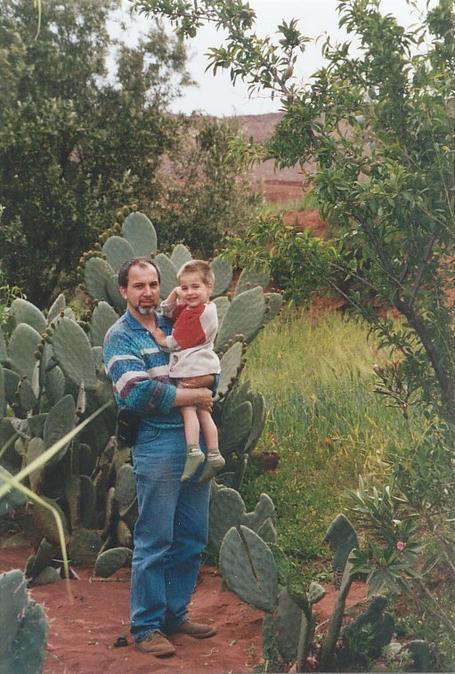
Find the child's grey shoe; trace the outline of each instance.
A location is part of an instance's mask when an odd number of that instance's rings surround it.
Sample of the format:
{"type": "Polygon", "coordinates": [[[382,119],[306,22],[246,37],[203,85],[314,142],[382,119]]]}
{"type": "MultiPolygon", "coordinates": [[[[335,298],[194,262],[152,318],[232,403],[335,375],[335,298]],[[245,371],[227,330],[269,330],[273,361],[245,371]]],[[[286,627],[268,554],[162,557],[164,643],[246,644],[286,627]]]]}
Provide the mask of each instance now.
{"type": "Polygon", "coordinates": [[[222,455],[218,452],[214,453],[210,453],[207,455],[206,462],[204,466],[203,470],[198,482],[202,483],[210,480],[225,466],[225,461],[222,455]]]}
{"type": "Polygon", "coordinates": [[[192,447],[188,449],[183,472],[181,477],[181,481],[188,480],[195,472],[199,466],[199,465],[203,463],[205,456],[199,447],[192,447]]]}

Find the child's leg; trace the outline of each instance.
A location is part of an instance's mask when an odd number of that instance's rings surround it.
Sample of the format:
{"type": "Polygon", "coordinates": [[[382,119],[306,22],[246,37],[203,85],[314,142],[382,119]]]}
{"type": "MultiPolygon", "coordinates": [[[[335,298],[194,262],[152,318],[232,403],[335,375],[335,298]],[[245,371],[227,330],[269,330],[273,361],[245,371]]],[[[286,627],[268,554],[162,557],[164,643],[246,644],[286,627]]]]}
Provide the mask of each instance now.
{"type": "Polygon", "coordinates": [[[199,442],[200,426],[196,407],[192,406],[180,407],[184,425],[184,430],[187,447],[187,455],[183,472],[181,478],[182,481],[190,478],[194,473],[198,467],[204,460],[204,455],[199,446],[199,442]]]}
{"type": "Polygon", "coordinates": [[[198,482],[208,481],[225,465],[225,461],[219,451],[218,444],[218,432],[215,424],[209,411],[205,410],[197,410],[197,415],[205,442],[208,450],[207,455],[206,462],[198,482]]]}

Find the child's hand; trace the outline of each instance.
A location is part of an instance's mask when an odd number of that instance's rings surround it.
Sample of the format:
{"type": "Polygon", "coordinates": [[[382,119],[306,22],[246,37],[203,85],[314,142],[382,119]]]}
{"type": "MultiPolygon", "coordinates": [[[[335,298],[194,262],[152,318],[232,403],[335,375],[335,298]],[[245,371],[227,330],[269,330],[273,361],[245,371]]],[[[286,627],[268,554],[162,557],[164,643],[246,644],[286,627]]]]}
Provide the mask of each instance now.
{"type": "Polygon", "coordinates": [[[173,294],[174,292],[176,300],[178,303],[182,303],[183,301],[182,296],[182,292],[180,286],[178,286],[173,289],[173,294]]]}
{"type": "Polygon", "coordinates": [[[164,332],[161,329],[157,327],[151,333],[156,342],[160,345],[165,345],[166,343],[166,336],[164,332]]]}

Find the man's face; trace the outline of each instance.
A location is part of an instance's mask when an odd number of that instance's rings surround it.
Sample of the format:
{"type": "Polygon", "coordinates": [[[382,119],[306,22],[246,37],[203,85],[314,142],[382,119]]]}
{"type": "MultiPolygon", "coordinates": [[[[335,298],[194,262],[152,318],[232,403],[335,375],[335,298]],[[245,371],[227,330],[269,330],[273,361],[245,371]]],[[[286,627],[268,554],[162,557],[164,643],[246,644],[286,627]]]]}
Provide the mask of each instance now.
{"type": "Polygon", "coordinates": [[[155,268],[151,265],[142,266],[134,265],[129,269],[128,280],[128,284],[126,288],[120,287],[120,293],[127,303],[127,308],[134,314],[138,314],[144,316],[151,314],[160,301],[160,286],[155,268]]]}

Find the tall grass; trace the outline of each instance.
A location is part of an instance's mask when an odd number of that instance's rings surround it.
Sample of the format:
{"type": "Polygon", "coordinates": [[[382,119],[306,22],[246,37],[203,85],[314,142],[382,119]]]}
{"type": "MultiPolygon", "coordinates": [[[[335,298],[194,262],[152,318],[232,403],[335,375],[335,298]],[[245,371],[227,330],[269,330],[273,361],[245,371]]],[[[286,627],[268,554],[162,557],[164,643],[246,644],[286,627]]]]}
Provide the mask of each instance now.
{"type": "MultiPolygon", "coordinates": [[[[261,492],[266,491],[273,499],[277,508],[279,541],[286,553],[298,560],[308,560],[329,554],[321,542],[327,525],[341,509],[345,490],[357,486],[359,473],[382,475],[387,471],[386,454],[410,443],[410,427],[397,410],[387,407],[382,399],[373,392],[373,365],[387,358],[388,354],[380,352],[366,328],[333,312],[315,321],[304,311],[289,311],[268,326],[250,347],[248,361],[244,376],[265,396],[268,410],[266,428],[256,452],[276,450],[280,458],[279,468],[273,472],[259,474],[254,465],[248,469],[242,492],[249,507],[253,506],[261,492]]],[[[418,428],[418,419],[410,422],[418,428]]]]}

